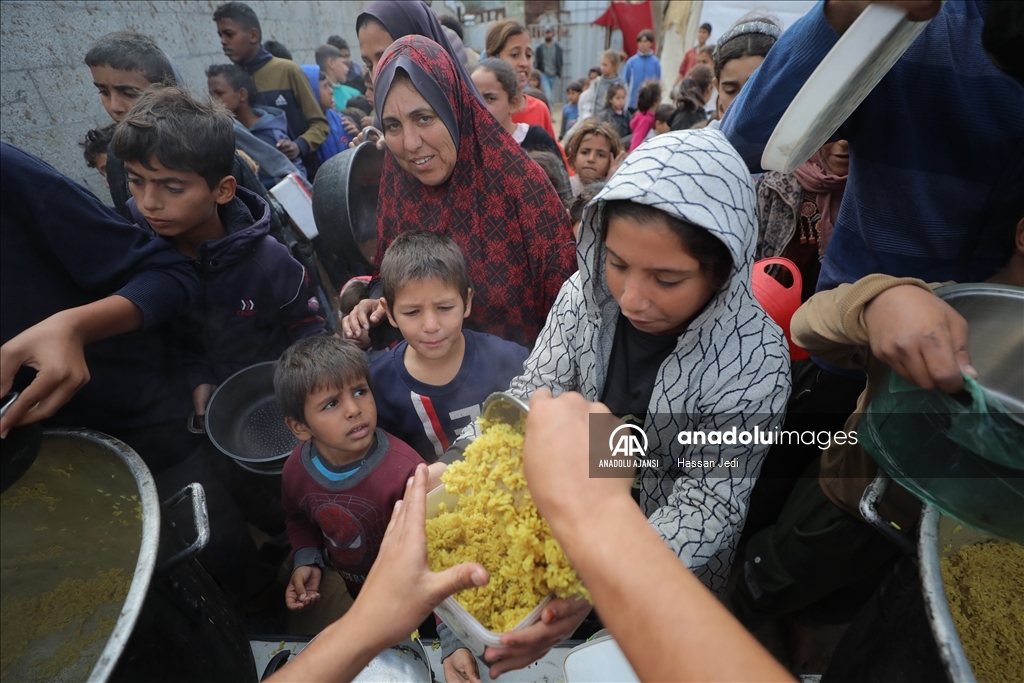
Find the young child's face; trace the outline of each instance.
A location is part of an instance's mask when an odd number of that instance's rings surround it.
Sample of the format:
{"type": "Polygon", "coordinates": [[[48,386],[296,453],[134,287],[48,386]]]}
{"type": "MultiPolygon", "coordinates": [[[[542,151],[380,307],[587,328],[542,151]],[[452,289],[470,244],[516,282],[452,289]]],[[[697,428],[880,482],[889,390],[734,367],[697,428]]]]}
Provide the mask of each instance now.
{"type": "Polygon", "coordinates": [[[344,83],[347,78],[349,67],[341,57],[335,58],[328,58],[326,65],[326,75],[335,83],[344,83]]]}
{"type": "Polygon", "coordinates": [[[508,95],[493,73],[485,68],[480,68],[473,72],[471,77],[481,94],[485,105],[498,122],[504,126],[511,119],[512,107],[508,95]]]}
{"type": "Polygon", "coordinates": [[[110,117],[116,122],[120,122],[125,116],[138,98],[151,84],[140,71],[128,71],[114,68],[108,65],[90,67],[93,82],[100,95],[102,105],[110,117]]]}
{"type": "Polygon", "coordinates": [[[365,95],[372,110],[375,106],[374,97],[374,86],[371,80],[366,83],[366,90],[365,95]]]}
{"type": "Polygon", "coordinates": [[[541,83],[540,78],[535,75],[531,75],[529,78],[529,85],[534,88],[541,89],[541,83]]]}
{"type": "Polygon", "coordinates": [[[698,314],[714,293],[698,262],[683,247],[681,239],[663,222],[649,224],[636,222],[625,218],[614,218],[609,221],[606,242],[606,276],[609,288],[624,315],[638,330],[655,335],[679,333],[698,314]]]}
{"type": "Polygon", "coordinates": [[[588,73],[588,80],[591,81],[601,76],[601,71],[599,70],[591,69],[588,73]]]}
{"type": "Polygon", "coordinates": [[[703,52],[699,52],[697,56],[697,64],[704,65],[713,70],[714,66],[713,60],[711,55],[707,53],[703,52]]]}
{"type": "Polygon", "coordinates": [[[532,43],[529,35],[525,33],[510,38],[497,56],[511,66],[518,76],[520,88],[526,85],[533,69],[533,52],[532,43]]]}
{"type": "Polygon", "coordinates": [[[335,106],[333,92],[333,85],[329,79],[321,79],[319,82],[319,99],[321,107],[325,112],[336,107],[335,106]]]}
{"type": "Polygon", "coordinates": [[[594,134],[587,134],[582,140],[574,159],[574,168],[582,181],[586,183],[605,180],[611,163],[611,145],[608,139],[602,135],[594,134]]]}
{"type": "Polygon", "coordinates": [[[668,122],[658,121],[656,119],[654,128],[656,136],[672,131],[668,122]]]}
{"type": "Polygon", "coordinates": [[[410,281],[396,293],[393,306],[388,306],[388,315],[393,325],[398,327],[409,347],[406,353],[414,352],[420,361],[437,362],[445,360],[453,352],[463,347],[462,322],[470,315],[472,291],[467,297],[466,304],[457,288],[434,278],[429,279],[410,281]]]}
{"type": "Polygon", "coordinates": [[[611,103],[612,108],[617,112],[622,112],[626,105],[626,94],[625,90],[620,88],[612,98],[611,103]]]}
{"type": "Polygon", "coordinates": [[[340,49],[341,56],[340,59],[344,64],[347,70],[351,70],[351,65],[352,61],[351,54],[350,50],[346,49],[340,49]]]}
{"type": "Polygon", "coordinates": [[[710,34],[705,28],[700,28],[698,31],[698,42],[702,47],[706,43],[710,36],[710,34]]]}
{"type": "Polygon", "coordinates": [[[217,31],[222,47],[222,51],[228,59],[235,63],[243,63],[252,59],[260,49],[259,37],[254,29],[246,30],[234,19],[223,18],[216,21],[217,31]]]}
{"type": "Polygon", "coordinates": [[[215,219],[217,206],[228,202],[233,198],[235,185],[233,179],[226,178],[212,190],[202,176],[195,172],[170,169],[162,165],[154,155],[145,165],[139,162],[124,162],[130,190],[140,212],[157,234],[169,238],[183,238],[194,242],[212,224],[220,225],[218,220],[211,223],[211,218],[215,219]]]}
{"type": "Polygon", "coordinates": [[[639,39],[637,44],[639,52],[643,54],[648,54],[652,51],[653,43],[646,37],[642,37],[644,38],[639,39]]]}
{"type": "Polygon", "coordinates": [[[242,94],[243,90],[234,90],[223,75],[208,77],[208,90],[212,99],[219,101],[230,111],[237,114],[242,102],[243,98],[242,94]]]}
{"type": "Polygon", "coordinates": [[[567,90],[567,97],[569,104],[573,105],[577,104],[581,93],[574,90],[567,90]]]}
{"type": "Polygon", "coordinates": [[[364,457],[372,445],[377,421],[377,409],[366,377],[342,385],[318,389],[307,396],[304,405],[305,423],[287,416],[286,422],[296,437],[303,441],[312,440],[320,453],[333,465],[341,465],[354,462],[364,457]]]}
{"type": "Polygon", "coordinates": [[[617,74],[617,67],[613,64],[611,60],[606,57],[603,57],[600,63],[601,73],[604,77],[611,78],[617,74]]]}
{"type": "Polygon", "coordinates": [[[764,60],[764,56],[752,55],[729,60],[723,67],[718,79],[716,79],[716,85],[718,89],[718,104],[723,114],[739,94],[747,81],[764,60]]]}

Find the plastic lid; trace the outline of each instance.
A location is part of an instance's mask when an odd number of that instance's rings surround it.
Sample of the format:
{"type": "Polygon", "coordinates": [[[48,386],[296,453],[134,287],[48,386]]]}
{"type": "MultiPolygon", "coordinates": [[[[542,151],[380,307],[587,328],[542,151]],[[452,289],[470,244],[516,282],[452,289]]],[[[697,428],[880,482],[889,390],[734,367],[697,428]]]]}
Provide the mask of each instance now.
{"type": "Polygon", "coordinates": [[[871,4],[861,14],[824,58],[795,97],[777,125],[763,152],[761,164],[764,169],[790,173],[807,161],[838,129],[905,52],[927,25],[929,21],[913,22],[906,20],[904,11],[891,5],[871,4]]]}

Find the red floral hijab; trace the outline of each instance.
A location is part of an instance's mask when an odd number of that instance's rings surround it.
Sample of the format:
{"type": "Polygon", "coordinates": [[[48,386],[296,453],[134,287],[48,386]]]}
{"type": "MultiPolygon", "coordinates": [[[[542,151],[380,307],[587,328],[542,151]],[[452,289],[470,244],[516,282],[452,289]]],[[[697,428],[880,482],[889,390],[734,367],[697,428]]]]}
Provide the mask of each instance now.
{"type": "Polygon", "coordinates": [[[450,56],[435,42],[422,36],[406,36],[393,43],[382,57],[375,79],[377,110],[382,112],[397,70],[403,70],[449,130],[459,153],[452,176],[440,186],[427,187],[400,168],[392,154],[386,152],[377,210],[378,252],[375,263],[379,266],[384,251],[402,231],[419,230],[449,234],[465,254],[475,292],[468,327],[529,346],[533,344],[564,281],[576,270],[575,244],[565,208],[543,170],[498,123],[460,77],[450,56]]]}

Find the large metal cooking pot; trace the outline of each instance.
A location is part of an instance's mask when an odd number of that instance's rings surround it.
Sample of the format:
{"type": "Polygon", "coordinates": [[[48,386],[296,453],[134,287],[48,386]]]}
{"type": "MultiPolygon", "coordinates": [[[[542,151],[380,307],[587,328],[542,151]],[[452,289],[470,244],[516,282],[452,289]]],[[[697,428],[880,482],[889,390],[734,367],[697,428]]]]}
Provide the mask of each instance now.
{"type": "Polygon", "coordinates": [[[886,681],[890,683],[947,680],[951,683],[976,683],[976,678],[966,657],[949,608],[940,568],[941,559],[956,552],[965,545],[988,542],[992,538],[963,526],[933,506],[924,506],[915,549],[905,556],[848,628],[834,654],[820,683],[861,683],[865,681],[886,681]]]}
{"type": "Polygon", "coordinates": [[[91,682],[180,681],[255,681],[254,665],[244,628],[215,583],[193,558],[206,544],[209,532],[202,486],[193,483],[164,503],[164,511],[191,496],[195,525],[195,541],[187,546],[162,513],[153,479],[139,456],[122,442],[98,433],[81,430],[54,430],[45,432],[38,459],[17,485],[4,494],[0,559],[3,577],[4,681],[87,680],[91,682]]]}
{"type": "Polygon", "coordinates": [[[209,401],[206,419],[206,430],[213,444],[244,469],[259,474],[281,474],[286,459],[299,442],[284,422],[284,415],[274,391],[273,380],[275,361],[269,361],[250,366],[237,372],[220,384],[209,401]]]}
{"type": "Polygon", "coordinates": [[[375,142],[365,142],[357,147],[345,150],[328,160],[317,172],[313,192],[313,212],[320,238],[328,249],[352,262],[373,265],[377,249],[376,213],[380,179],[383,168],[384,152],[377,149],[375,142]]]}

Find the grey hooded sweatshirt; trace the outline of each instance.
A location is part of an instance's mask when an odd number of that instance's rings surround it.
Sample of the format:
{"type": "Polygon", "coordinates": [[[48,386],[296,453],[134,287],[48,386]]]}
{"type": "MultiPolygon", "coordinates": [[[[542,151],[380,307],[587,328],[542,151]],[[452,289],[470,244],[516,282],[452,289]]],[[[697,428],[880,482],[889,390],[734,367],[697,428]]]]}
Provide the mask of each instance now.
{"type": "Polygon", "coordinates": [[[730,279],[680,335],[677,344],[658,372],[644,429],[649,439],[648,453],[689,461],[738,459],[738,468],[676,468],[661,472],[649,469],[640,473],[640,503],[653,526],[688,567],[715,593],[722,594],[746,514],[750,492],[769,446],[761,444],[681,445],[677,439],[678,432],[722,430],[736,425],[741,430],[768,432],[782,425],[791,387],[788,349],[783,335],[752,295],[751,276],[757,229],[756,200],[745,163],[719,131],[695,130],[658,135],[629,155],[601,192],[584,210],[578,245],[579,271],[564,284],[521,375],[511,382],[510,393],[527,399],[536,388],[547,387],[555,393],[577,391],[590,401],[601,399],[620,310],[605,281],[605,246],[600,239],[603,205],[609,200],[628,200],[654,207],[711,232],[727,246],[734,263],[730,279]]]}

